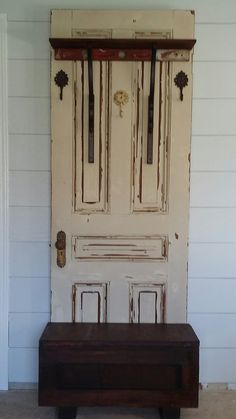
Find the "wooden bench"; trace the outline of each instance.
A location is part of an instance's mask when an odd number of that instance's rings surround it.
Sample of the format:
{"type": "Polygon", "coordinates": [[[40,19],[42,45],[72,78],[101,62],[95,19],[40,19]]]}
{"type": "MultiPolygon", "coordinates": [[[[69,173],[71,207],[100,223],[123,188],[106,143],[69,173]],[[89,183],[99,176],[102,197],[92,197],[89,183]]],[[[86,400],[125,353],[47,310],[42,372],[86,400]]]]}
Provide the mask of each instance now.
{"type": "Polygon", "coordinates": [[[118,406],[141,407],[159,407],[162,419],[175,419],[180,418],[180,407],[198,407],[198,401],[199,341],[192,328],[186,324],[130,324],[104,323],[100,324],[76,323],[48,323],[40,339],[39,348],[39,406],[58,406],[58,419],[74,419],[76,415],[76,406],[118,406]]]}

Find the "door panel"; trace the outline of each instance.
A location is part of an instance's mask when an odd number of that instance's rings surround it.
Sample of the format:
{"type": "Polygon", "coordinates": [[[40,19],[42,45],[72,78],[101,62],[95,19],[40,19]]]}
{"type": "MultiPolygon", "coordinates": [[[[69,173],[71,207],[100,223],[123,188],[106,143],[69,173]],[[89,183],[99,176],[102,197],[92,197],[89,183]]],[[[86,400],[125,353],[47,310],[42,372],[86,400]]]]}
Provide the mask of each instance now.
{"type": "Polygon", "coordinates": [[[94,78],[93,76],[94,88],[95,108],[94,113],[95,117],[94,126],[94,164],[88,163],[88,105],[89,101],[88,78],[88,66],[87,62],[77,62],[75,65],[76,77],[74,81],[75,97],[75,170],[74,178],[75,180],[75,210],[79,212],[106,212],[107,208],[107,131],[108,105],[109,64],[103,62],[95,62],[93,65],[94,78]]]}
{"type": "MultiPolygon", "coordinates": [[[[184,51],[157,51],[154,100],[153,163],[147,164],[148,99],[150,92],[150,76],[151,66],[149,62],[111,61],[93,61],[94,111],[94,163],[88,163],[88,103],[89,97],[87,61],[58,61],[52,58],[52,238],[52,321],[103,322],[181,322],[186,320],[187,255],[188,249],[189,169],[189,156],[191,128],[192,74],[192,53],[184,51]],[[66,265],[62,268],[57,266],[55,244],[57,233],[62,230],[66,232],[66,265]],[[188,78],[188,85],[184,90],[184,100],[180,101],[180,92],[173,81],[178,71],[184,71],[188,78]],[[68,75],[68,84],[63,90],[63,100],[60,100],[58,87],[53,80],[60,69],[68,75]]],[[[191,12],[180,11],[154,12],[129,11],[125,12],[100,11],[67,11],[57,10],[52,12],[51,32],[53,37],[114,38],[193,38],[194,17],[191,12]]]]}
{"type": "Polygon", "coordinates": [[[169,63],[163,63],[161,62],[156,65],[154,100],[155,115],[153,133],[153,164],[147,164],[147,135],[148,127],[147,123],[148,119],[148,99],[150,88],[150,63],[137,63],[136,73],[134,77],[135,113],[133,122],[134,128],[133,162],[134,182],[133,211],[156,211],[165,212],[167,204],[167,189],[168,175],[167,171],[168,165],[168,140],[169,136],[168,127],[168,116],[169,110],[168,106],[169,82],[169,63]]]}
{"type": "Polygon", "coordinates": [[[108,283],[96,283],[88,282],[86,283],[77,283],[73,285],[73,291],[72,289],[73,297],[72,320],[75,322],[98,322],[98,323],[107,321],[107,293],[108,283]]]}
{"type": "Polygon", "coordinates": [[[73,256],[79,263],[79,260],[128,260],[153,260],[166,261],[167,259],[168,238],[163,236],[148,236],[150,237],[126,236],[121,237],[119,236],[75,236],[72,238],[73,242],[73,256]]]}
{"type": "Polygon", "coordinates": [[[130,283],[130,323],[160,323],[164,322],[165,318],[165,282],[162,283],[160,277],[160,282],[155,284],[149,283],[130,283]]]}

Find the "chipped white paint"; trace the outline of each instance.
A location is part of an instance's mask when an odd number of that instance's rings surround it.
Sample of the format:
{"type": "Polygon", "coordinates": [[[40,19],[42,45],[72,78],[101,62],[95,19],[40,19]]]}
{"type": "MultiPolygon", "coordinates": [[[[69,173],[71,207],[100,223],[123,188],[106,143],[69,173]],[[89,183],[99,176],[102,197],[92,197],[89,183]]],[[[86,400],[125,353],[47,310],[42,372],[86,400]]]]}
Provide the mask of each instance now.
{"type": "MultiPolygon", "coordinates": [[[[52,61],[52,152],[53,187],[52,210],[53,217],[52,236],[52,320],[57,321],[85,321],[104,321],[107,312],[107,321],[159,322],[164,320],[171,321],[186,321],[187,247],[189,191],[189,147],[191,127],[192,65],[185,52],[178,51],[175,61],[158,62],[156,67],[154,135],[153,148],[153,164],[146,164],[148,100],[150,85],[150,63],[128,62],[93,62],[93,78],[95,101],[95,135],[94,164],[88,163],[88,62],[52,61]],[[59,230],[65,231],[67,238],[67,265],[62,269],[57,267],[54,243],[59,230]],[[174,78],[181,69],[188,75],[189,85],[184,91],[184,102],[180,101],[179,90],[174,84],[174,78]],[[59,100],[59,90],[54,81],[55,74],[63,68],[70,81],[63,91],[63,100],[59,100]],[[116,91],[125,91],[130,99],[125,105],[122,119],[113,98],[116,91]],[[106,299],[104,295],[103,285],[110,283],[106,299]],[[151,280],[155,275],[157,271],[160,282],[151,280]],[[132,277],[135,285],[131,286],[127,277],[132,277]],[[165,289],[166,293],[166,315],[164,315],[165,289]],[[95,276],[96,283],[91,285],[95,276]],[[165,284],[160,280],[166,278],[165,284]]],[[[56,37],[147,38],[193,38],[194,17],[191,12],[136,12],[86,11],[57,10],[52,12],[51,36],[56,37]]],[[[166,54],[162,52],[162,57],[173,58],[173,51],[166,54]]]]}
{"type": "Polygon", "coordinates": [[[73,299],[72,308],[72,321],[75,322],[98,322],[98,323],[107,321],[107,309],[108,311],[107,303],[109,283],[85,282],[87,283],[77,283],[73,285],[72,290],[73,299]]]}
{"type": "Polygon", "coordinates": [[[147,323],[160,323],[165,321],[165,283],[161,284],[161,279],[159,283],[151,283],[153,282],[145,283],[130,283],[130,323],[138,323],[142,322],[147,323]]]}
{"type": "Polygon", "coordinates": [[[94,151],[94,164],[88,164],[88,111],[88,103],[89,99],[88,84],[88,67],[87,62],[76,62],[75,67],[76,77],[74,82],[75,84],[75,107],[74,111],[75,115],[75,155],[74,168],[75,172],[74,176],[75,182],[74,186],[75,192],[75,210],[81,213],[96,212],[100,211],[105,212],[107,208],[107,135],[108,137],[106,118],[107,120],[109,67],[107,63],[93,63],[94,83],[95,112],[94,151]]]}
{"type": "Polygon", "coordinates": [[[132,211],[142,212],[146,211],[165,212],[167,209],[167,185],[169,180],[167,172],[170,154],[168,151],[168,144],[170,136],[170,126],[167,124],[170,119],[170,91],[169,78],[170,66],[167,64],[159,64],[156,66],[154,99],[155,115],[153,131],[153,135],[155,139],[153,146],[153,164],[146,164],[147,158],[148,105],[148,101],[150,86],[150,63],[136,63],[134,71],[134,83],[133,94],[134,98],[133,135],[133,186],[132,211]]]}
{"type": "Polygon", "coordinates": [[[182,61],[180,62],[184,61],[188,62],[191,58],[191,52],[186,50],[159,50],[157,53],[157,60],[160,61],[182,61]]]}
{"type": "Polygon", "coordinates": [[[154,236],[140,237],[127,235],[122,237],[116,236],[108,236],[100,237],[94,236],[76,237],[72,237],[72,241],[74,246],[74,255],[75,259],[88,260],[92,259],[103,260],[138,260],[136,259],[145,260],[167,260],[168,241],[166,237],[154,236]]]}

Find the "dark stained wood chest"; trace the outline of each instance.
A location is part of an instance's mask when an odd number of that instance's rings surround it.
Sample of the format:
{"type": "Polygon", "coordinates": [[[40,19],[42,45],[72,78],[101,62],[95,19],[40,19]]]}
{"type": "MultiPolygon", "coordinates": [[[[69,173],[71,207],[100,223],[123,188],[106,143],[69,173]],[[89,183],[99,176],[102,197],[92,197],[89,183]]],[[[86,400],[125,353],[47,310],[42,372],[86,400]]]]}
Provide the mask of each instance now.
{"type": "Polygon", "coordinates": [[[133,324],[103,323],[99,324],[77,323],[48,323],[40,339],[39,346],[39,406],[59,406],[59,418],[76,418],[76,406],[119,406],[142,407],[156,407],[160,409],[162,418],[176,419],[180,417],[180,407],[198,407],[199,353],[199,341],[190,325],[184,324],[133,324]]]}

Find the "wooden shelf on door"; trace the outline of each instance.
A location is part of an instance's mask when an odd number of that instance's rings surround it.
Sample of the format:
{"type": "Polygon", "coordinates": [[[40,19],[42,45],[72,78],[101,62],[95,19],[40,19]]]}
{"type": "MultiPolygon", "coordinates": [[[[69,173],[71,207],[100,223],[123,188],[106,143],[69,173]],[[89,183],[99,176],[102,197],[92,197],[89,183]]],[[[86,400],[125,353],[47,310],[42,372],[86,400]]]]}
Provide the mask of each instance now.
{"type": "Polygon", "coordinates": [[[192,50],[196,42],[196,39],[106,39],[98,39],[94,38],[90,39],[76,38],[50,38],[49,40],[52,47],[55,51],[55,60],[87,60],[87,51],[91,49],[92,56],[92,60],[123,61],[151,61],[152,53],[153,49],[157,51],[157,59],[165,60],[181,61],[181,56],[183,61],[187,61],[186,56],[183,52],[192,50]],[[158,51],[162,51],[164,52],[158,56],[158,51]],[[171,54],[165,53],[169,51],[171,54]]]}

